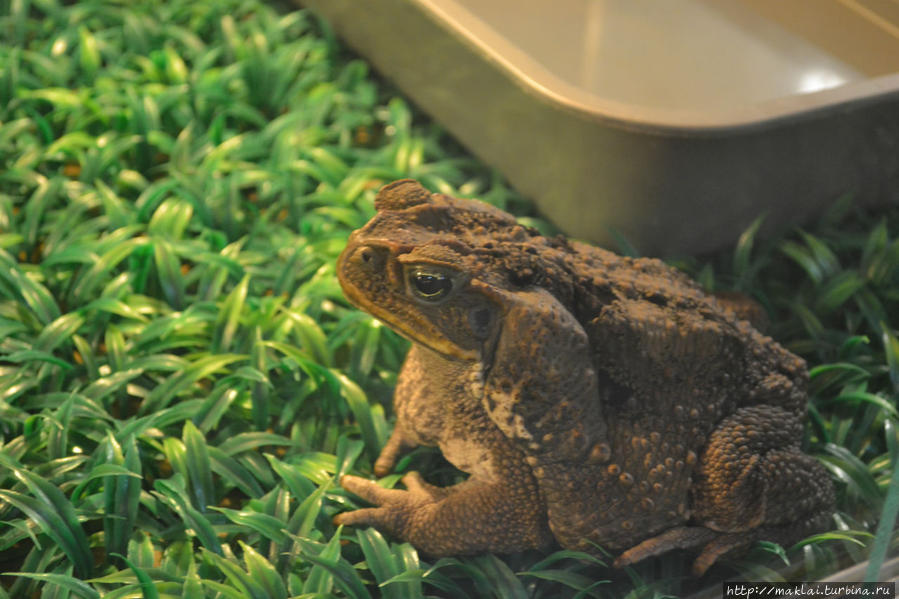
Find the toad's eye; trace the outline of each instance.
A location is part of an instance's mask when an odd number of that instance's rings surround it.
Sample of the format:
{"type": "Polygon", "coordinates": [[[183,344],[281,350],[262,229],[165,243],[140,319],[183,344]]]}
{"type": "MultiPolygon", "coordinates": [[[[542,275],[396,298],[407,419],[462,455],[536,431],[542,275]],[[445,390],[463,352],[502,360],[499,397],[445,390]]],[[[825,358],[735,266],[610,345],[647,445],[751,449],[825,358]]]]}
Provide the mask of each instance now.
{"type": "Polygon", "coordinates": [[[448,295],[452,288],[452,279],[443,273],[433,271],[421,270],[416,269],[410,272],[409,279],[411,288],[416,295],[424,300],[435,301],[443,298],[448,295]]]}

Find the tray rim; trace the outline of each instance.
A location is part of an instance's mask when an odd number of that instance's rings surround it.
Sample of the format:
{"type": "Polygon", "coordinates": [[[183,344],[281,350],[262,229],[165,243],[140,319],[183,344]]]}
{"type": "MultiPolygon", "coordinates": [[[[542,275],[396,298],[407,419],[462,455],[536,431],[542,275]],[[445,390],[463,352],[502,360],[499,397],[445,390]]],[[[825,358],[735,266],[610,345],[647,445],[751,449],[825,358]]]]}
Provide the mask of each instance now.
{"type": "Polygon", "coordinates": [[[408,0],[420,7],[423,13],[496,66],[530,94],[545,102],[576,113],[582,118],[613,127],[674,136],[731,134],[738,130],[750,130],[781,126],[783,122],[822,117],[829,112],[858,107],[866,103],[885,101],[899,96],[899,72],[850,82],[831,88],[814,92],[788,95],[727,109],[696,110],[643,107],[609,99],[581,89],[559,78],[527,53],[508,41],[470,11],[453,0],[408,0]]]}

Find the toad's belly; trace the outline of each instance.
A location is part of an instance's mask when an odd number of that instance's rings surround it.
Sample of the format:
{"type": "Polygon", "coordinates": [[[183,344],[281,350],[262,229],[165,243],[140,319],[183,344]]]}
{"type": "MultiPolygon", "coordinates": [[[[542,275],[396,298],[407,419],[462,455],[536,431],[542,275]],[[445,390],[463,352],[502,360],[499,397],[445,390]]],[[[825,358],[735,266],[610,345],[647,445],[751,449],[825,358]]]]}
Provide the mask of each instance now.
{"type": "Polygon", "coordinates": [[[488,480],[497,478],[496,461],[494,457],[495,448],[489,448],[477,440],[473,440],[460,435],[442,439],[439,446],[445,458],[458,469],[482,480],[488,480]]]}
{"type": "Polygon", "coordinates": [[[481,480],[497,480],[510,465],[517,466],[524,459],[519,450],[497,427],[486,412],[482,404],[483,388],[482,368],[481,364],[452,361],[422,346],[414,345],[410,350],[399,378],[394,400],[398,421],[407,431],[409,440],[421,445],[438,446],[446,459],[457,468],[481,480]]]}

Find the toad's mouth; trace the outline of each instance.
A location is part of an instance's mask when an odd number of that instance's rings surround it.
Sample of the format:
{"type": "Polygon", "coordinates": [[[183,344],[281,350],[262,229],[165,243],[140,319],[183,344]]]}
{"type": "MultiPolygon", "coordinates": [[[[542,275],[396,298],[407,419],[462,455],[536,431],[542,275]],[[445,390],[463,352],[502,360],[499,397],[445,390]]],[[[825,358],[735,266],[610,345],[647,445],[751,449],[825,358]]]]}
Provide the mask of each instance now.
{"type": "Polygon", "coordinates": [[[368,313],[402,336],[412,342],[423,346],[449,359],[469,362],[482,360],[482,352],[477,349],[463,348],[453,342],[436,327],[426,320],[412,318],[411,312],[405,314],[399,310],[391,310],[371,301],[367,295],[350,282],[345,280],[339,280],[345,296],[356,307],[368,313]]]}

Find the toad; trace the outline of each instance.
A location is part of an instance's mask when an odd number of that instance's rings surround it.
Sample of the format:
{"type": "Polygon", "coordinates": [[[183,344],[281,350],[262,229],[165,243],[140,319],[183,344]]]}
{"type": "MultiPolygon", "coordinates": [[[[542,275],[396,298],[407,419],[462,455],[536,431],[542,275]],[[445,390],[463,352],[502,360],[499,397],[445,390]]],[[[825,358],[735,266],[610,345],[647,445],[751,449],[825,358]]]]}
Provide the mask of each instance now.
{"type": "Polygon", "coordinates": [[[374,466],[375,475],[386,476],[404,453],[419,445],[438,447],[447,460],[470,476],[463,482],[447,488],[430,485],[415,471],[401,479],[406,489],[387,489],[359,476],[343,476],[342,486],[374,505],[337,515],[336,523],[375,527],[433,557],[488,552],[514,552],[558,542],[562,547],[596,553],[596,545],[617,554],[617,568],[677,548],[695,550],[694,574],[700,575],[723,555],[764,539],[787,545],[826,526],[832,510],[833,489],[824,467],[800,450],[808,377],[805,362],[737,316],[724,299],[711,297],[684,274],[654,259],[624,257],[583,243],[544,236],[487,203],[430,193],[414,180],[401,180],[382,187],[374,203],[378,214],[352,235],[338,262],[338,276],[346,298],[413,342],[398,378],[394,399],[397,424],[374,466]]]}

